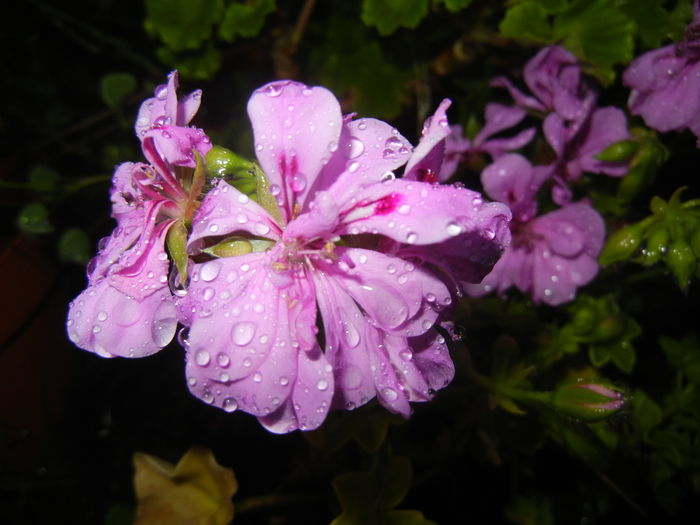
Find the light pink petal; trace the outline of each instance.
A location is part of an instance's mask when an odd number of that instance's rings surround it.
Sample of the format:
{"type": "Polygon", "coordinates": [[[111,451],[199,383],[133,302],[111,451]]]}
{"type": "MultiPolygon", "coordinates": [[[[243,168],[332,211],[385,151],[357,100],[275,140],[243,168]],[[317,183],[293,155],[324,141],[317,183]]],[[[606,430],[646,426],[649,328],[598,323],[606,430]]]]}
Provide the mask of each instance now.
{"type": "Polygon", "coordinates": [[[614,176],[624,176],[628,170],[627,163],[618,163],[606,162],[596,159],[595,156],[614,143],[624,140],[629,139],[626,116],[622,110],[614,107],[605,107],[597,109],[592,113],[586,138],[579,151],[582,169],[587,172],[602,173],[614,176]]]}
{"type": "Polygon", "coordinates": [[[536,195],[541,185],[544,181],[537,177],[529,161],[519,154],[504,154],[482,171],[481,181],[485,191],[491,198],[504,203],[509,206],[515,217],[522,221],[531,218],[536,212],[537,208],[536,195]]]}
{"type": "Polygon", "coordinates": [[[211,141],[207,135],[199,128],[172,126],[152,127],[141,134],[142,141],[151,138],[154,142],[155,148],[163,159],[170,164],[196,168],[196,151],[203,159],[212,147],[211,141]]]}
{"type": "Polygon", "coordinates": [[[511,81],[504,77],[496,77],[491,81],[490,85],[496,87],[503,87],[507,89],[517,105],[531,110],[543,112],[547,110],[545,106],[535,98],[524,94],[522,91],[515,87],[511,81]]]}
{"type": "Polygon", "coordinates": [[[309,87],[292,81],[277,81],[269,84],[255,91],[248,102],[248,113],[253,127],[256,155],[271,185],[279,188],[284,203],[283,212],[287,221],[293,217],[295,204],[303,209],[310,188],[314,187],[316,178],[337,148],[343,122],[339,105],[332,93],[321,87],[309,87]]]}
{"type": "MultiPolygon", "coordinates": [[[[370,118],[363,118],[345,123],[338,141],[337,151],[333,154],[310,190],[309,196],[313,196],[316,192],[326,190],[332,185],[336,184],[340,191],[355,191],[364,186],[380,181],[405,163],[412,151],[412,146],[397,130],[385,122],[370,118]]],[[[308,208],[308,198],[302,211],[308,208]]]]}
{"type": "Polygon", "coordinates": [[[108,279],[102,279],[91,285],[72,302],[69,309],[67,325],[68,337],[79,347],[93,352],[103,357],[141,357],[153,354],[168,344],[173,338],[177,324],[177,315],[168,287],[162,287],[140,300],[124,294],[109,284],[108,279]]]}
{"type": "Polygon", "coordinates": [[[168,76],[168,83],[157,86],[154,92],[155,96],[144,101],[140,107],[135,126],[136,133],[139,138],[143,137],[146,131],[155,126],[187,126],[198,110],[201,99],[201,90],[197,90],[186,96],[178,103],[177,97],[178,79],[177,71],[173,71],[168,76]]]}
{"type": "Polygon", "coordinates": [[[474,141],[476,145],[480,145],[490,137],[505,130],[515,126],[521,122],[526,117],[526,111],[521,108],[503,105],[496,103],[491,103],[486,106],[485,113],[485,125],[478,133],[474,141]]]}
{"type": "Polygon", "coordinates": [[[192,232],[188,240],[188,251],[193,252],[203,247],[203,239],[210,237],[223,237],[240,233],[245,233],[257,237],[263,237],[278,241],[282,233],[280,227],[263,207],[221,179],[214,189],[209,191],[193,217],[192,232]]]}
{"type": "MultiPolygon", "coordinates": [[[[432,398],[432,392],[443,388],[449,384],[454,377],[455,369],[444,338],[433,329],[421,336],[407,340],[413,352],[412,361],[429,388],[428,392],[423,392],[414,387],[410,397],[412,401],[419,401],[421,397],[428,399],[432,398]]],[[[405,360],[408,354],[399,352],[399,358],[405,360]]]]}
{"type": "Polygon", "coordinates": [[[529,128],[511,137],[507,137],[487,140],[478,148],[488,153],[495,159],[506,152],[513,151],[521,148],[528,144],[535,137],[537,130],[534,128],[529,128]]]}
{"type": "Polygon", "coordinates": [[[417,180],[436,183],[441,167],[445,149],[445,139],[451,132],[446,112],[451,104],[450,99],[444,99],[434,114],[426,120],[419,143],[408,161],[404,171],[404,178],[410,180],[417,180]]]}
{"type": "Polygon", "coordinates": [[[504,222],[510,220],[510,213],[504,205],[495,203],[484,203],[479,194],[461,187],[436,185],[396,179],[369,186],[360,191],[352,200],[341,204],[341,222],[336,230],[339,235],[348,234],[353,235],[367,233],[381,234],[402,243],[413,245],[436,244],[466,232],[476,231],[483,227],[484,219],[491,221],[495,215],[501,214],[504,222]]]}

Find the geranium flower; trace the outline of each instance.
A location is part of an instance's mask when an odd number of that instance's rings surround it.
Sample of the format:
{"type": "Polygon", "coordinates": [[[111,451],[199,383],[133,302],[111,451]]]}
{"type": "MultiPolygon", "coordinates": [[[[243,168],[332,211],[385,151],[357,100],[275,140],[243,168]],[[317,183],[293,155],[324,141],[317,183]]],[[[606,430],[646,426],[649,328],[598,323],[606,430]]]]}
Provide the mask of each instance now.
{"type": "Polygon", "coordinates": [[[104,356],[142,357],[158,351],[172,340],[177,324],[177,313],[168,283],[170,261],[164,247],[166,237],[171,228],[191,219],[202,184],[194,178],[193,162],[195,149],[204,155],[212,146],[202,130],[183,127],[192,117],[198,106],[198,96],[190,95],[179,105],[175,94],[177,75],[172,73],[167,87],[161,86],[156,89],[156,97],[144,101],[137,122],[137,135],[141,137],[143,153],[151,164],[128,162],[120,165],[115,173],[111,190],[112,216],[118,223],[110,237],[101,240],[99,254],[88,264],[88,287],[70,305],[67,324],[68,335],[77,346],[104,356]]]}
{"type": "Polygon", "coordinates": [[[343,119],[337,100],[328,90],[287,81],[271,83],[253,93],[247,107],[254,131],[256,155],[270,188],[259,187],[257,203],[222,180],[206,197],[194,217],[188,248],[194,260],[187,295],[178,301],[182,321],[189,326],[186,373],[190,390],[204,401],[228,411],[239,409],[255,415],[272,432],[317,428],[332,408],[354,409],[375,397],[392,412],[409,415],[411,401],[425,401],[451,380],[454,370],[443,339],[434,328],[441,313],[460,295],[455,283],[465,278],[478,282],[490,269],[508,242],[509,209],[500,203],[484,203],[479,194],[463,188],[395,178],[393,171],[410,161],[415,168],[427,158],[431,167],[439,158],[430,155],[443,137],[440,122],[430,127],[414,155],[410,144],[391,126],[375,119],[343,119]],[[210,258],[217,248],[228,247],[241,256],[210,258]],[[439,268],[429,262],[441,249],[446,255],[439,268]]]}
{"type": "Polygon", "coordinates": [[[477,297],[495,291],[502,293],[513,286],[525,293],[529,293],[535,302],[543,302],[550,305],[558,305],[573,299],[577,289],[591,281],[598,272],[597,259],[603,245],[605,233],[604,222],[598,213],[586,202],[571,203],[551,212],[537,216],[536,193],[548,176],[546,167],[534,167],[522,156],[515,154],[505,154],[482,172],[482,181],[485,191],[491,198],[508,204],[513,212],[513,220],[510,224],[512,235],[511,245],[496,264],[491,272],[478,284],[466,285],[465,290],[469,295],[477,297]]]}
{"type": "Polygon", "coordinates": [[[643,54],[631,62],[623,76],[623,81],[631,90],[628,104],[632,114],[641,116],[648,126],[661,132],[678,131],[688,128],[700,139],[700,99],[697,95],[700,91],[700,2],[696,0],[694,4],[694,17],[682,41],[643,54]]]}
{"type": "Polygon", "coordinates": [[[582,77],[580,66],[575,56],[560,46],[548,46],[539,51],[525,66],[523,75],[526,84],[534,96],[527,95],[514,86],[510,80],[504,77],[496,77],[490,85],[507,88],[516,103],[523,108],[543,113],[553,111],[566,120],[573,121],[584,120],[595,103],[597,94],[588,81],[582,77]]]}

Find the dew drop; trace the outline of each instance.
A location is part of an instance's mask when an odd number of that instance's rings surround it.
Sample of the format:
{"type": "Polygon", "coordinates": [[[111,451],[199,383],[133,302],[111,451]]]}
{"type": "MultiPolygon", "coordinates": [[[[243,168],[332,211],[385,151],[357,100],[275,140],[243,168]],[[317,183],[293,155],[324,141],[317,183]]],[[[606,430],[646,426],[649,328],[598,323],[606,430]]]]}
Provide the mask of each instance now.
{"type": "Polygon", "coordinates": [[[307,182],[305,177],[302,173],[298,173],[293,176],[292,180],[291,185],[292,190],[296,192],[302,192],[306,187],[307,182]]]}
{"type": "Polygon", "coordinates": [[[224,352],[220,352],[217,356],[217,363],[222,367],[228,367],[230,363],[230,359],[228,355],[224,352]]]}
{"type": "Polygon", "coordinates": [[[100,311],[97,315],[97,320],[100,321],[104,321],[106,320],[108,316],[106,312],[102,311],[100,311]]]}
{"type": "Polygon", "coordinates": [[[409,244],[414,244],[417,242],[418,236],[415,232],[408,232],[406,236],[406,242],[409,244]]]}
{"type": "Polygon", "coordinates": [[[358,157],[363,154],[365,147],[363,142],[355,137],[351,137],[347,145],[347,149],[345,151],[346,156],[350,159],[354,159],[358,157]]]}
{"type": "Polygon", "coordinates": [[[398,208],[398,212],[403,215],[407,215],[410,211],[411,210],[411,206],[407,204],[403,204],[398,208]]]}
{"type": "Polygon", "coordinates": [[[211,224],[209,227],[209,231],[212,233],[216,233],[219,229],[219,226],[216,224],[211,224]]]}
{"type": "Polygon", "coordinates": [[[195,357],[195,361],[197,365],[202,366],[206,366],[209,364],[210,360],[210,355],[207,351],[203,350],[200,350],[196,352],[195,357]]]}
{"type": "Polygon", "coordinates": [[[249,358],[247,357],[243,359],[242,363],[244,367],[249,368],[252,366],[252,360],[249,358]]]}
{"type": "Polygon", "coordinates": [[[289,383],[289,381],[287,377],[283,376],[281,376],[279,380],[279,384],[282,386],[287,386],[289,383]]]}
{"type": "Polygon", "coordinates": [[[387,400],[391,401],[395,401],[398,397],[398,394],[394,389],[387,387],[382,390],[383,397],[384,396],[387,400]]]}
{"type": "Polygon", "coordinates": [[[220,263],[215,260],[205,263],[202,267],[200,273],[201,279],[208,282],[212,281],[218,276],[220,269],[220,263]]]}
{"type": "Polygon", "coordinates": [[[238,408],[238,404],[236,400],[232,397],[226,397],[223,401],[222,406],[223,410],[229,413],[236,411],[238,408]]]}
{"type": "Polygon", "coordinates": [[[351,348],[355,348],[359,344],[360,340],[360,335],[357,329],[352,323],[348,322],[343,322],[343,333],[346,344],[351,348]]]}
{"type": "Polygon", "coordinates": [[[253,376],[253,381],[257,383],[260,383],[262,380],[262,374],[259,372],[255,372],[253,376]]]}
{"type": "Polygon", "coordinates": [[[215,290],[211,287],[206,287],[203,291],[202,297],[204,301],[209,301],[213,298],[215,294],[215,290]]]}
{"type": "Polygon", "coordinates": [[[278,97],[280,96],[282,92],[282,88],[280,85],[274,84],[269,84],[269,85],[265,87],[262,91],[269,97],[274,97],[272,98],[278,97]]]}
{"type": "Polygon", "coordinates": [[[257,223],[255,226],[255,230],[258,235],[265,235],[270,231],[270,227],[266,224],[264,223],[257,223]]]}
{"type": "Polygon", "coordinates": [[[317,383],[317,385],[316,385],[319,391],[326,391],[329,385],[328,381],[324,379],[320,379],[317,383]]]}
{"type": "Polygon", "coordinates": [[[452,221],[447,223],[446,231],[448,235],[453,236],[459,235],[462,231],[462,227],[458,224],[452,221]]]}
{"type": "Polygon", "coordinates": [[[244,346],[248,344],[252,339],[255,333],[256,325],[251,322],[246,321],[235,324],[233,328],[231,334],[232,339],[234,343],[240,346],[244,346]]]}

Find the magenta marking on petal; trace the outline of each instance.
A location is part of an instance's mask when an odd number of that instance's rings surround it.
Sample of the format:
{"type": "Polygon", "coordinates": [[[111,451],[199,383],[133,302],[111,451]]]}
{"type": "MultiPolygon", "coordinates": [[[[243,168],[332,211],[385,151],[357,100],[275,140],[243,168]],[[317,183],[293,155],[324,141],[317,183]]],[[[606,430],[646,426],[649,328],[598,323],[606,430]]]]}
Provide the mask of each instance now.
{"type": "Polygon", "coordinates": [[[402,200],[402,196],[396,193],[392,193],[376,201],[376,205],[374,209],[374,215],[385,215],[390,213],[394,211],[398,205],[402,200]]]}

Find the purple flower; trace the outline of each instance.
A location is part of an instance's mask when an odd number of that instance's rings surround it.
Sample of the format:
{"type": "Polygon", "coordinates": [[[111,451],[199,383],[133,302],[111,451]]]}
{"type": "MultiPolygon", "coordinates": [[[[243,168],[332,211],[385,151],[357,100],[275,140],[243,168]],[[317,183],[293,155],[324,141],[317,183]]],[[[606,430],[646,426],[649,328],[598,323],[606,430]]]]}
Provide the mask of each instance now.
{"type": "Polygon", "coordinates": [[[688,128],[700,139],[700,52],[700,4],[697,0],[694,4],[694,18],[681,41],[646,53],[632,61],[623,75],[623,81],[631,90],[628,104],[632,114],[641,116],[648,126],[661,132],[678,131],[688,128]]]}
{"type": "Polygon", "coordinates": [[[505,154],[482,172],[482,182],[486,192],[493,199],[507,203],[513,212],[513,220],[510,224],[512,235],[511,245],[481,283],[465,286],[466,292],[473,296],[480,296],[493,291],[501,293],[514,286],[524,293],[529,293],[535,302],[557,305],[574,299],[577,288],[591,281],[598,271],[597,259],[603,244],[605,233],[603,220],[597,212],[586,202],[568,204],[556,210],[537,217],[536,193],[548,176],[546,168],[534,167],[522,156],[515,154],[505,154]]]}
{"type": "Polygon", "coordinates": [[[486,105],[484,126],[472,141],[464,137],[461,125],[450,126],[451,133],[445,138],[445,148],[443,164],[439,176],[439,181],[446,181],[454,174],[459,163],[479,153],[487,153],[494,159],[508,151],[512,151],[523,147],[531,141],[536,132],[535,128],[528,128],[511,137],[497,138],[491,137],[519,124],[527,116],[524,109],[493,103],[486,105]]]}
{"type": "Polygon", "coordinates": [[[571,202],[571,191],[568,186],[569,182],[579,179],[584,172],[596,173],[619,177],[624,176],[628,170],[627,162],[605,162],[595,157],[613,143],[629,138],[625,113],[616,107],[594,108],[584,121],[567,122],[557,113],[548,114],[543,123],[543,131],[546,139],[558,158],[550,165],[553,182],[553,198],[557,204],[563,205],[571,202]]]}
{"type": "Polygon", "coordinates": [[[506,77],[497,77],[492,82],[492,86],[506,87],[517,104],[524,108],[540,112],[546,112],[553,111],[565,120],[576,121],[584,119],[595,103],[596,95],[594,90],[586,80],[581,78],[581,70],[576,58],[564,48],[557,46],[550,46],[544,48],[527,63],[524,70],[524,81],[534,96],[527,95],[519,90],[506,77]]]}
{"type": "Polygon", "coordinates": [[[204,153],[210,147],[209,140],[201,131],[179,126],[188,123],[197,108],[192,96],[186,98],[184,103],[178,105],[175,93],[176,73],[171,73],[168,87],[156,88],[156,98],[147,100],[141,107],[137,127],[144,154],[151,164],[123,162],[116,170],[111,191],[112,216],[118,223],[111,235],[100,242],[98,255],[88,264],[88,286],[70,305],[67,324],[69,338],[78,346],[103,356],[141,357],[158,351],[172,340],[177,324],[177,311],[168,285],[169,261],[164,245],[169,229],[178,221],[191,217],[199,191],[193,184],[192,195],[184,190],[181,177],[192,177],[194,170],[174,166],[189,166],[194,158],[193,147],[204,153]],[[163,118],[172,118],[172,123],[161,125],[150,120],[156,113],[162,113],[163,118]],[[200,137],[193,142],[183,142],[181,137],[200,137]]]}
{"type": "Polygon", "coordinates": [[[428,400],[452,379],[454,369],[442,337],[434,329],[440,315],[459,292],[452,284],[466,277],[476,282],[489,270],[509,240],[507,207],[497,203],[484,204],[478,194],[463,188],[395,178],[393,172],[410,160],[412,168],[439,169],[439,145],[445,128],[440,121],[447,103],[442,104],[413,156],[411,146],[392,126],[377,120],[343,118],[337,101],[328,90],[287,81],[268,84],[254,93],[248,104],[258,159],[270,188],[258,193],[259,204],[221,180],[205,199],[194,217],[189,252],[200,261],[192,267],[188,294],[179,301],[181,316],[189,326],[186,374],[190,390],[204,401],[228,411],[239,409],[255,415],[272,432],[317,428],[332,408],[354,409],[375,397],[392,412],[409,415],[411,402],[428,400]],[[207,247],[224,240],[245,248],[243,255],[202,260],[207,247]],[[440,250],[450,256],[438,267],[431,262],[440,250]]]}

